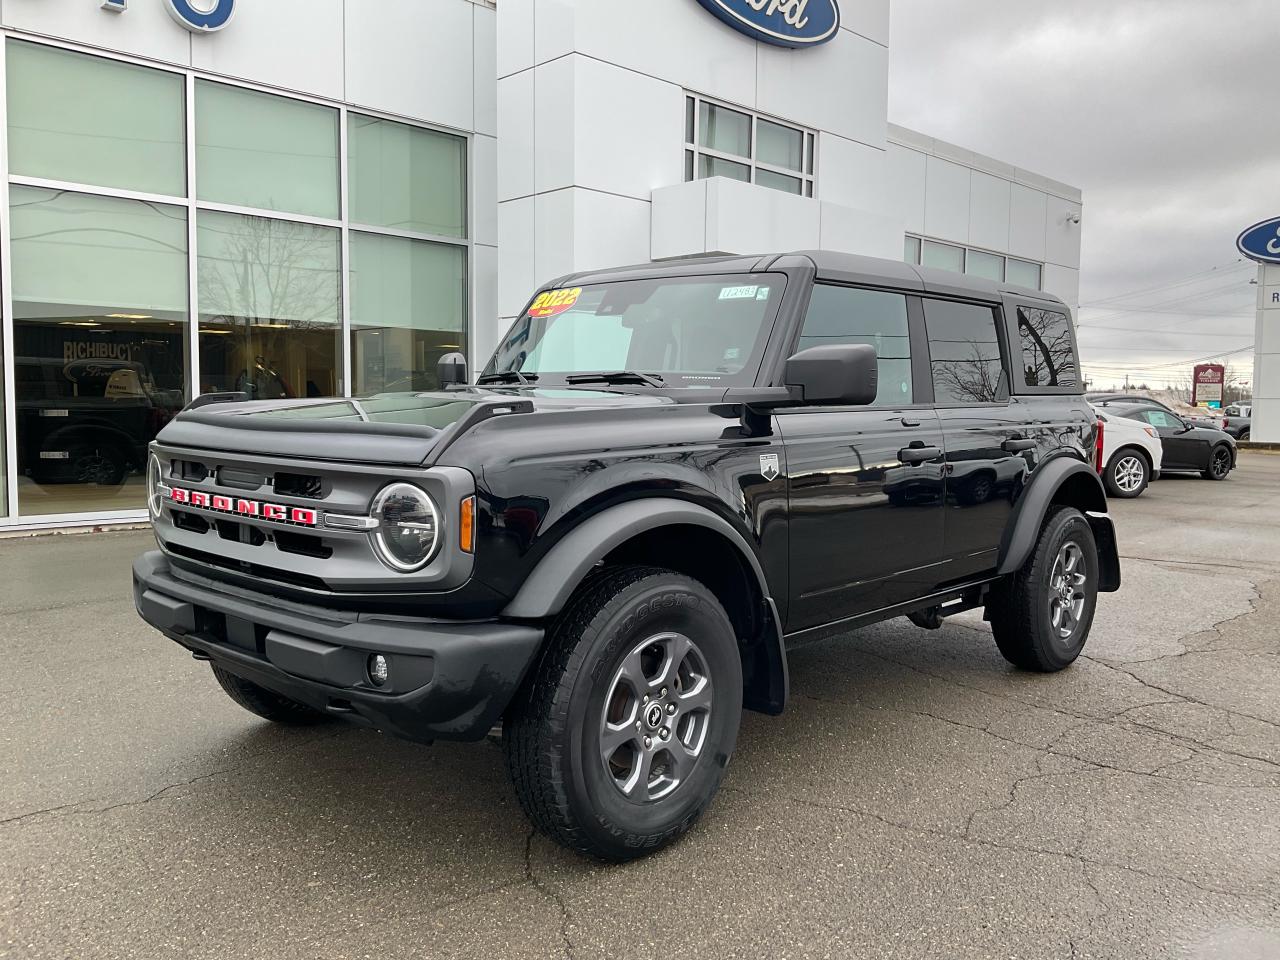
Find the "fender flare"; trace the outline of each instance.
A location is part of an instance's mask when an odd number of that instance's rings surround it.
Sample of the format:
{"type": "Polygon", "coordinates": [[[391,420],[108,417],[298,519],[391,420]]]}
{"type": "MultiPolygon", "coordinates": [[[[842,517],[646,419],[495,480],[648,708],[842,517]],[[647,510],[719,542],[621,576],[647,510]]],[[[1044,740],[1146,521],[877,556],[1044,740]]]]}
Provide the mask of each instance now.
{"type": "Polygon", "coordinates": [[[736,549],[756,583],[764,602],[762,652],[768,676],[767,691],[750,698],[752,707],[769,713],[780,713],[786,701],[789,687],[788,667],[781,625],[761,564],[745,537],[723,518],[708,509],[689,502],[668,498],[646,498],[612,507],[581,523],[556,543],[540,561],[502,612],[503,619],[543,619],[558,614],[590,570],[618,546],[638,535],[662,526],[691,525],[707,528],[725,538],[736,549]]]}
{"type": "Polygon", "coordinates": [[[1100,570],[1100,590],[1107,593],[1117,590],[1121,582],[1117,543],[1111,519],[1108,515],[1105,490],[1095,470],[1085,462],[1067,457],[1057,457],[1043,464],[1033,473],[1031,481],[1019,497],[1000,547],[998,574],[1003,575],[1013,573],[1023,566],[1031,554],[1050,506],[1056,502],[1066,502],[1082,511],[1093,530],[1098,549],[1100,570]],[[1068,499],[1058,497],[1059,492],[1069,483],[1078,487],[1077,492],[1068,499]]]}

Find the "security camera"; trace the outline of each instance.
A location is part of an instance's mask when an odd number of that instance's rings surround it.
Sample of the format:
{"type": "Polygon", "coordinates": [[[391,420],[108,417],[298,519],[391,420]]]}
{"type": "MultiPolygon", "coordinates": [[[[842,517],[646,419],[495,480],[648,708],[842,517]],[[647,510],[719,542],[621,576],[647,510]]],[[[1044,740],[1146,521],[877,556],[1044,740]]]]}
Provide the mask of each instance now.
{"type": "Polygon", "coordinates": [[[1074,214],[1068,215],[1066,222],[1070,224],[1077,225],[1081,224],[1081,216],[1078,212],[1074,214]]]}

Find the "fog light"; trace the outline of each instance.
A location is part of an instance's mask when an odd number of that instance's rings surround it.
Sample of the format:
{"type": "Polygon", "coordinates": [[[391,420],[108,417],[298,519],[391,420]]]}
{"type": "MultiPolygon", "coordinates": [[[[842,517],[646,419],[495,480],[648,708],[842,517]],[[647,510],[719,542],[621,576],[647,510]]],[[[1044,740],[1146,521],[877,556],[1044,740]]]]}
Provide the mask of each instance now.
{"type": "Polygon", "coordinates": [[[368,672],[370,679],[375,686],[382,686],[387,682],[389,675],[389,667],[388,662],[384,656],[379,654],[371,655],[368,662],[368,672]]]}

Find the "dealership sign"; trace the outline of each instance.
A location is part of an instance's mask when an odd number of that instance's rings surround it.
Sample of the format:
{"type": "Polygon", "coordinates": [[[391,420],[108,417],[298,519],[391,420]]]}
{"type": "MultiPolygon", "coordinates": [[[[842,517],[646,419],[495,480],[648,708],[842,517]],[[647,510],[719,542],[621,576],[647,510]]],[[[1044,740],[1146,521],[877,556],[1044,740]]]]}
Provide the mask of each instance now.
{"type": "Polygon", "coordinates": [[[1220,408],[1223,400],[1223,387],[1225,379],[1225,367],[1220,364],[1202,364],[1194,367],[1192,405],[1197,406],[1206,406],[1212,408],[1220,408]]]}
{"type": "MultiPolygon", "coordinates": [[[[195,33],[210,33],[220,30],[230,22],[234,13],[236,0],[159,0],[174,20],[185,29],[195,33]]],[[[116,13],[124,13],[127,9],[128,0],[102,0],[101,6],[105,10],[116,13]]]]}
{"type": "Polygon", "coordinates": [[[837,33],[840,23],[840,13],[837,0],[697,0],[701,5],[732,28],[756,40],[784,47],[799,48],[815,46],[831,40],[837,33]]]}
{"type": "Polygon", "coordinates": [[[1244,256],[1255,261],[1280,264],[1280,218],[1273,218],[1248,228],[1238,238],[1237,247],[1244,256]]]}

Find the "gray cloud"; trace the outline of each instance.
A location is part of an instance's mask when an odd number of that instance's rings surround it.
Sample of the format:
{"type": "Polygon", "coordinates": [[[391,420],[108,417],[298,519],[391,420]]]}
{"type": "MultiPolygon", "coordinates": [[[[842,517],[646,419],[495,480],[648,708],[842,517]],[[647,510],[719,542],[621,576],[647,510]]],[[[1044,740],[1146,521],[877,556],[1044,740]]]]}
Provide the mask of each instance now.
{"type": "MultiPolygon", "coordinates": [[[[1248,224],[1280,213],[1280,127],[1264,93],[1275,84],[1275,45],[1280,36],[1280,4],[1272,0],[982,0],[893,0],[890,57],[890,119],[1084,189],[1081,336],[1083,359],[1099,383],[1123,377],[1122,365],[1149,379],[1174,379],[1184,371],[1168,363],[1247,346],[1253,337],[1254,270],[1236,261],[1235,237],[1248,224]],[[1117,299],[1122,293],[1161,286],[1145,296],[1117,299]],[[1120,312],[1119,308],[1148,308],[1164,303],[1163,312],[1120,312]]],[[[1248,377],[1249,354],[1235,359],[1248,377]]]]}

